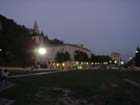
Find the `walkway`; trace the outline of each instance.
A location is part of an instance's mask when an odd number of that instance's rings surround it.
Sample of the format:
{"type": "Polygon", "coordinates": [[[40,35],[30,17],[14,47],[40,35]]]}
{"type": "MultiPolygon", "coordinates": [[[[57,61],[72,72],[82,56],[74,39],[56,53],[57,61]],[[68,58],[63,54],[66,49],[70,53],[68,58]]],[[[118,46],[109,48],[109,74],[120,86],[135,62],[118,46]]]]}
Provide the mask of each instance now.
{"type": "Polygon", "coordinates": [[[34,73],[26,74],[14,75],[8,77],[11,78],[16,78],[23,77],[34,76],[47,74],[56,73],[61,72],[65,72],[63,71],[49,71],[51,72],[46,72],[34,73]]]}

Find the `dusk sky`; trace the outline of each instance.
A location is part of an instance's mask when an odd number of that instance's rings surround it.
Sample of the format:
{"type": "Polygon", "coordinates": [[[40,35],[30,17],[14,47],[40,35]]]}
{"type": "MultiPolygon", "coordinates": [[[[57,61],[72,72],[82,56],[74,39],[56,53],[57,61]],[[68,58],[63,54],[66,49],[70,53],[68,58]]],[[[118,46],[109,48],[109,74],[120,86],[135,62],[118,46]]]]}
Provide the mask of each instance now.
{"type": "Polygon", "coordinates": [[[23,25],[31,29],[35,20],[37,20],[40,30],[47,34],[50,39],[57,38],[64,41],[66,43],[79,44],[83,44],[94,53],[98,55],[99,54],[106,54],[110,55],[112,52],[117,51],[121,53],[122,57],[126,59],[129,57],[134,55],[134,52],[137,46],[140,46],[140,0],[0,0],[0,14],[6,16],[7,18],[14,19],[18,24],[23,25]]]}

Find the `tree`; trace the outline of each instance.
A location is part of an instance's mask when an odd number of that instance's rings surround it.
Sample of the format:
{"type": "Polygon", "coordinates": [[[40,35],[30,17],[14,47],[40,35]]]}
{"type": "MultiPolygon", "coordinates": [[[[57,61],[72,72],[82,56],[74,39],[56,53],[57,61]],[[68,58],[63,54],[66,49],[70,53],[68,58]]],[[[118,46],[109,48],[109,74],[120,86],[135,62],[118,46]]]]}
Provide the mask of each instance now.
{"type": "Polygon", "coordinates": [[[91,62],[99,62],[97,63],[109,62],[111,59],[111,57],[107,55],[92,55],[91,58],[91,62]]]}
{"type": "Polygon", "coordinates": [[[55,61],[60,63],[71,60],[69,52],[65,51],[67,52],[57,52],[57,53],[55,57],[55,61]]]}
{"type": "Polygon", "coordinates": [[[76,50],[74,53],[74,60],[80,62],[88,62],[89,60],[87,53],[83,52],[79,50],[76,50]]]}
{"type": "Polygon", "coordinates": [[[140,66],[140,48],[138,46],[135,53],[135,59],[134,57],[135,64],[136,66],[140,66]]]}
{"type": "Polygon", "coordinates": [[[60,40],[55,38],[56,39],[50,40],[49,38],[48,42],[49,40],[49,44],[64,44],[64,42],[60,40]]]}
{"type": "Polygon", "coordinates": [[[68,61],[72,59],[71,58],[70,55],[68,51],[67,50],[64,54],[64,61],[68,61]]]}
{"type": "Polygon", "coordinates": [[[16,24],[13,20],[5,18],[4,16],[0,15],[0,23],[2,24],[1,28],[2,27],[0,31],[0,49],[2,49],[0,56],[0,65],[3,66],[22,66],[24,63],[26,57],[25,56],[25,51],[30,49],[27,49],[24,47],[24,43],[26,43],[26,39],[30,38],[31,37],[31,33],[30,32],[27,28],[16,24]]]}

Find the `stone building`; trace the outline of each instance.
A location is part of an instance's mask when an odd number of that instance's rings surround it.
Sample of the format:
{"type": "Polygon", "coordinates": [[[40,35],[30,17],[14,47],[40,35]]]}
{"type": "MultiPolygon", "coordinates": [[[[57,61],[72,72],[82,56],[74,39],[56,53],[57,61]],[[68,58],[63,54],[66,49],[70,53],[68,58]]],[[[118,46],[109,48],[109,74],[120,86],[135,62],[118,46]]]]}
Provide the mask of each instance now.
{"type": "Polygon", "coordinates": [[[49,61],[54,61],[55,59],[55,55],[56,57],[57,52],[67,52],[65,51],[69,52],[71,60],[72,61],[74,61],[74,52],[78,50],[79,51],[81,51],[87,54],[90,59],[92,53],[91,52],[91,51],[86,48],[82,47],[78,45],[70,44],[63,44],[61,45],[48,45],[46,46],[47,50],[47,57],[49,61]]]}
{"type": "Polygon", "coordinates": [[[118,62],[120,62],[121,55],[119,54],[121,53],[116,52],[112,52],[111,55],[112,60],[114,60],[118,62]]]}
{"type": "Polygon", "coordinates": [[[56,54],[59,52],[67,52],[65,51],[69,52],[71,59],[72,63],[74,60],[74,52],[77,50],[81,51],[87,54],[90,59],[91,55],[91,51],[86,48],[84,48],[83,44],[82,47],[79,43],[79,45],[73,44],[52,44],[46,43],[48,39],[42,35],[41,35],[39,30],[38,27],[36,20],[33,27],[33,29],[31,29],[32,32],[36,34],[37,35],[32,36],[32,40],[39,46],[36,47],[41,46],[42,46],[46,48],[46,50],[47,50],[45,55],[41,56],[37,54],[36,55],[37,62],[38,60],[41,64],[41,62],[46,62],[46,63],[50,62],[54,62],[55,60],[56,54]]]}

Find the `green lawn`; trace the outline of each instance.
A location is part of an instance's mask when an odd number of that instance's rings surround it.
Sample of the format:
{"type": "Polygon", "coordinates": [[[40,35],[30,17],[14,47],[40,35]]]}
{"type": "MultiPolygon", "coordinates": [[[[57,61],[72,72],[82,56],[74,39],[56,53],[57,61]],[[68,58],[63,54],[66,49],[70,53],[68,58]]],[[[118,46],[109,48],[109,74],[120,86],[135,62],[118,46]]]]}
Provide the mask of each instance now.
{"type": "Polygon", "coordinates": [[[105,71],[85,70],[81,70],[77,71],[74,71],[62,72],[51,74],[35,76],[20,78],[15,78],[11,79],[12,83],[16,83],[16,86],[1,93],[3,97],[16,100],[17,104],[18,105],[56,105],[54,104],[61,105],[65,105],[62,100],[63,99],[64,101],[64,93],[66,93],[62,90],[66,90],[69,91],[67,100],[70,99],[74,102],[81,101],[85,100],[84,101],[83,103],[76,105],[89,105],[87,104],[96,105],[140,105],[139,99],[140,95],[140,89],[131,85],[130,84],[123,81],[124,78],[139,82],[140,80],[140,72],[128,71],[105,71]]]}

